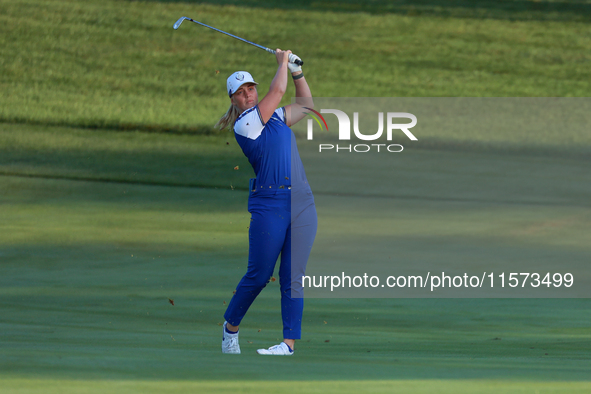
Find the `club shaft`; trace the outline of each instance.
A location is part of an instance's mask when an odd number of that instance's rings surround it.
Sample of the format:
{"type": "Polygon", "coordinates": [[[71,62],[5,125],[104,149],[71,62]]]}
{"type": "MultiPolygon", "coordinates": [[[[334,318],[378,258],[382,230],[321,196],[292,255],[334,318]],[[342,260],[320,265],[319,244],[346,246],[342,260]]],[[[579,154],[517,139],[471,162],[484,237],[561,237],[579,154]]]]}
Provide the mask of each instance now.
{"type": "MultiPolygon", "coordinates": [[[[245,39],[226,32],[198,21],[193,20],[192,18],[186,17],[182,17],[174,24],[174,30],[179,28],[183,20],[188,20],[195,23],[213,30],[231,37],[259,48],[264,50],[275,55],[276,51],[267,47],[254,43],[245,39]]],[[[299,60],[295,60],[294,62],[300,65],[303,65],[303,61],[299,60]]],[[[293,55],[290,55],[290,59],[291,57],[293,55]]]]}
{"type": "Polygon", "coordinates": [[[186,18],[190,21],[213,30],[244,42],[247,43],[271,53],[275,54],[275,51],[271,49],[258,44],[252,42],[237,36],[231,34],[216,28],[192,19],[190,18],[186,18]]]}

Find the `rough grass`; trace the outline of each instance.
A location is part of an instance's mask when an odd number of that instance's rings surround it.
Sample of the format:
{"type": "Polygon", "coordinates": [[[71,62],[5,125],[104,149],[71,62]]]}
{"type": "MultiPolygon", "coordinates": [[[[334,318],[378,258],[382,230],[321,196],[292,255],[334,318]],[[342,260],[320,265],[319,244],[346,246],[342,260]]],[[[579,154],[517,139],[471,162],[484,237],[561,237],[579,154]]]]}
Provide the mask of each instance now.
{"type": "Polygon", "coordinates": [[[334,3],[306,3],[294,8],[278,2],[262,8],[234,5],[215,5],[202,3],[53,0],[1,0],[0,5],[0,86],[3,92],[0,102],[0,120],[34,123],[120,129],[177,130],[206,133],[226,109],[225,77],[238,69],[249,69],[261,83],[260,92],[265,92],[275,71],[274,58],[258,49],[196,25],[188,24],[175,31],[171,26],[180,16],[186,15],[267,46],[292,49],[304,59],[307,78],[315,95],[321,97],[524,96],[587,96],[590,88],[589,57],[591,38],[587,28],[588,8],[587,3],[482,2],[472,7],[466,2],[429,2],[415,6],[403,3],[371,2],[367,11],[361,3],[349,2],[341,9],[334,3]],[[389,12],[389,8],[423,6],[435,11],[424,14],[389,12]],[[492,10],[506,18],[478,17],[478,9],[492,10]],[[451,9],[473,10],[461,18],[443,11],[451,9]],[[535,16],[549,14],[563,16],[549,21],[535,16]],[[511,19],[511,15],[532,17],[511,19]]]}

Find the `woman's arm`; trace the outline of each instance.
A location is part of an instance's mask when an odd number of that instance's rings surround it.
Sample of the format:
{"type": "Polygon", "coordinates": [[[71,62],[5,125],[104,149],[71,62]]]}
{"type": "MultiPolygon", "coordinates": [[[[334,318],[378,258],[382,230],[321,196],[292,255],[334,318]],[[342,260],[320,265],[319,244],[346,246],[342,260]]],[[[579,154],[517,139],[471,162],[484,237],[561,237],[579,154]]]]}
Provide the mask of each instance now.
{"type": "Polygon", "coordinates": [[[258,104],[259,110],[264,123],[266,123],[272,116],[275,111],[278,107],[282,98],[286,91],[287,85],[287,81],[288,57],[291,51],[283,51],[279,49],[276,49],[276,58],[279,66],[275,76],[270,86],[269,92],[265,96],[258,104]]]}
{"type": "Polygon", "coordinates": [[[300,67],[290,63],[289,67],[296,69],[291,73],[294,80],[296,95],[296,103],[285,107],[286,115],[286,123],[288,126],[292,126],[300,120],[304,118],[309,111],[304,108],[314,108],[314,106],[311,91],[300,67]]]}

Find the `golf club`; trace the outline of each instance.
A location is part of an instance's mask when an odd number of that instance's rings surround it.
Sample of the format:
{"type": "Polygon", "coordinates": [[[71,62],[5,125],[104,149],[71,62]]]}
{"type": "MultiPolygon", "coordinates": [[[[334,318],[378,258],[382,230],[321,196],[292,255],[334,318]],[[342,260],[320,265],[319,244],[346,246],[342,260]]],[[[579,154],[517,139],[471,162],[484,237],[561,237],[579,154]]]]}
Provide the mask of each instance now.
{"type": "MultiPolygon", "coordinates": [[[[184,20],[188,20],[195,23],[213,30],[224,34],[247,43],[257,47],[266,51],[270,53],[275,54],[275,50],[265,47],[242,38],[223,31],[213,27],[200,22],[194,20],[188,17],[182,17],[176,21],[173,27],[175,30],[178,29],[184,20]]],[[[303,61],[295,58],[295,55],[291,54],[289,56],[289,61],[296,64],[301,65],[305,63],[303,61]]]]}

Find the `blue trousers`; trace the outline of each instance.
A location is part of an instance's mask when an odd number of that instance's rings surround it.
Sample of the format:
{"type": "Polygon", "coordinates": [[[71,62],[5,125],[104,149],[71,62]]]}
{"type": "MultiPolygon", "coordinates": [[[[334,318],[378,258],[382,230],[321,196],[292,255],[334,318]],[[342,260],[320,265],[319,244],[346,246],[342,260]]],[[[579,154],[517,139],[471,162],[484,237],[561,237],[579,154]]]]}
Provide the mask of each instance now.
{"type": "Polygon", "coordinates": [[[313,197],[309,188],[295,190],[284,188],[260,189],[250,192],[249,201],[249,210],[251,217],[249,232],[249,254],[247,271],[239,283],[224,316],[231,325],[238,326],[254,300],[271,279],[279,255],[281,255],[279,273],[283,327],[283,338],[288,339],[301,339],[301,324],[303,312],[303,294],[301,283],[317,230],[317,217],[313,197]]]}

